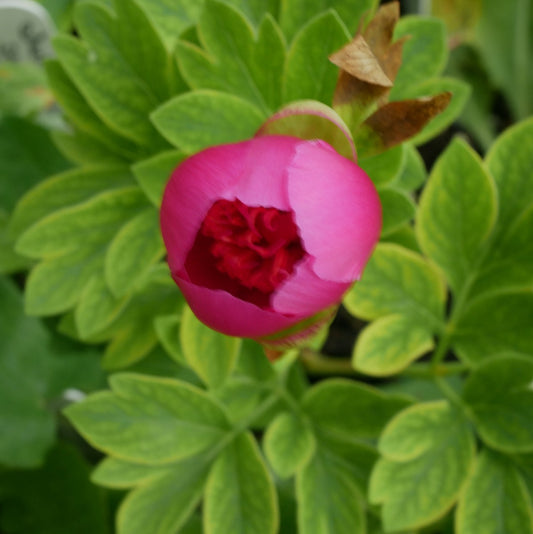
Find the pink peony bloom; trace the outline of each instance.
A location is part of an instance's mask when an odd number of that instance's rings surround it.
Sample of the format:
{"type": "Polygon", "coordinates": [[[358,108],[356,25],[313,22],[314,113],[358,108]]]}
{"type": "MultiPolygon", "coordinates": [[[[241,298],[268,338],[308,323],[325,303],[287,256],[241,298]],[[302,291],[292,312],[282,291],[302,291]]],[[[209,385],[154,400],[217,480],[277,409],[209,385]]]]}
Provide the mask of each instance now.
{"type": "Polygon", "coordinates": [[[367,175],[352,161],[340,155],[322,140],[307,141],[287,136],[263,136],[242,142],[209,148],[187,159],[176,168],[165,190],[161,210],[161,227],[172,275],[197,317],[212,328],[228,335],[257,338],[278,333],[338,303],[351,284],[359,278],[379,237],[381,225],[381,208],[376,190],[367,175]]]}

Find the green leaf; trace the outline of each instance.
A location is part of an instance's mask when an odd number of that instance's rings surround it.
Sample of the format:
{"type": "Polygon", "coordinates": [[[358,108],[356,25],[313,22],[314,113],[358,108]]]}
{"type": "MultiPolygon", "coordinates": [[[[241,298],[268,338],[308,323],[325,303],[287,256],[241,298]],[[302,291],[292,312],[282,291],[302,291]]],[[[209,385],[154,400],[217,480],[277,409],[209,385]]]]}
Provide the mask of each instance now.
{"type": "Polygon", "coordinates": [[[495,243],[485,258],[472,290],[475,295],[485,292],[501,290],[502,287],[516,289],[531,287],[533,283],[533,205],[526,211],[511,225],[504,238],[495,243]]]}
{"type": "Polygon", "coordinates": [[[168,274],[168,267],[164,264],[165,279],[160,281],[153,277],[157,272],[157,266],[153,267],[153,271],[149,274],[148,281],[144,287],[140,287],[138,293],[131,298],[127,307],[117,320],[109,327],[108,331],[101,335],[95,341],[111,340],[110,344],[107,346],[102,364],[107,369],[118,369],[130,365],[146,356],[157,344],[158,340],[154,322],[159,315],[165,316],[171,313],[176,313],[183,304],[183,300],[177,288],[168,274]]]}
{"type": "Polygon", "coordinates": [[[139,280],[145,277],[151,266],[163,257],[165,251],[160,230],[158,213],[154,208],[149,208],[133,218],[121,228],[111,241],[106,254],[105,267],[105,275],[106,281],[115,297],[121,297],[132,291],[139,280]]]}
{"type": "Polygon", "coordinates": [[[93,165],[96,160],[100,164],[118,164],[127,162],[128,160],[125,156],[115,153],[103,142],[80,130],[74,129],[74,132],[52,131],[52,138],[59,151],[70,161],[82,167],[93,165]]]}
{"type": "Polygon", "coordinates": [[[409,194],[401,190],[386,186],[377,190],[381,201],[383,215],[381,235],[385,236],[389,235],[415,217],[416,208],[415,203],[409,194]]]}
{"type": "Polygon", "coordinates": [[[265,117],[257,107],[237,96],[209,90],[198,90],[193,92],[178,96],[165,103],[154,112],[151,117],[156,127],[167,140],[187,153],[193,153],[213,145],[235,142],[250,138],[260,126],[265,117]]]}
{"type": "Polygon", "coordinates": [[[474,470],[467,483],[457,509],[456,522],[457,534],[485,534],[495,532],[499,534],[533,534],[533,517],[531,500],[524,482],[508,459],[489,450],[483,450],[475,464],[474,470]]]}
{"type": "Polygon", "coordinates": [[[136,486],[143,485],[152,480],[168,473],[174,467],[169,465],[157,466],[149,465],[130,462],[113,457],[107,457],[96,466],[91,475],[91,481],[95,484],[115,489],[128,489],[136,486]]]}
{"type": "Polygon", "coordinates": [[[31,265],[32,261],[14,252],[15,245],[15,241],[9,233],[8,231],[9,215],[0,208],[0,274],[7,273],[12,273],[28,269],[31,265]]]}
{"type": "Polygon", "coordinates": [[[464,285],[466,280],[476,268],[482,245],[490,234],[497,216],[497,195],[493,181],[482,165],[481,160],[465,142],[456,138],[448,147],[434,166],[421,198],[416,227],[418,240],[423,251],[443,269],[453,290],[458,293],[464,285]]]}
{"type": "Polygon", "coordinates": [[[165,186],[169,179],[173,170],[182,162],[185,156],[181,151],[175,150],[162,152],[148,159],[140,161],[133,166],[132,170],[139,184],[148,198],[158,209],[160,206],[165,186]]]}
{"type": "Polygon", "coordinates": [[[503,356],[490,359],[480,364],[469,377],[465,384],[463,392],[463,399],[468,404],[478,432],[483,440],[492,448],[510,453],[529,452],[533,451],[533,392],[530,387],[533,380],[533,359],[511,356],[503,356]]]}
{"type": "Polygon", "coordinates": [[[404,369],[413,361],[434,347],[432,334],[425,328],[413,323],[412,319],[401,315],[389,315],[376,320],[359,333],[353,354],[353,365],[356,370],[372,376],[386,376],[397,373],[404,369]]]}
{"type": "Polygon", "coordinates": [[[419,188],[427,180],[427,173],[424,161],[416,148],[410,143],[404,143],[401,145],[403,148],[405,153],[404,164],[400,174],[395,179],[391,184],[393,186],[404,190],[410,192],[419,188]]]}
{"type": "Polygon", "coordinates": [[[350,35],[338,15],[333,11],[329,11],[314,18],[297,33],[287,55],[284,78],[283,91],[283,102],[307,99],[316,100],[331,105],[337,79],[337,67],[328,61],[328,56],[340,48],[350,40],[350,35]]]}
{"type": "Polygon", "coordinates": [[[43,128],[23,119],[12,117],[0,118],[0,177],[0,208],[10,212],[22,194],[50,174],[60,172],[68,167],[68,163],[57,150],[51,141],[48,132],[43,128]]]}
{"type": "Polygon", "coordinates": [[[349,25],[349,31],[353,33],[357,29],[362,18],[368,12],[375,9],[378,3],[376,0],[362,0],[355,3],[351,0],[293,0],[281,2],[280,18],[282,29],[290,41],[297,33],[308,21],[313,16],[330,8],[335,9],[345,23],[349,25]]]}
{"type": "Polygon", "coordinates": [[[378,390],[364,384],[355,382],[345,379],[331,379],[321,382],[310,389],[305,395],[302,402],[303,411],[309,416],[313,424],[338,436],[345,436],[347,440],[356,437],[365,439],[378,437],[385,424],[400,410],[410,403],[405,397],[384,395],[378,390]]]}
{"type": "Polygon", "coordinates": [[[275,534],[278,530],[278,511],[275,489],[256,443],[251,434],[240,434],[224,450],[217,459],[209,475],[204,500],[204,529],[206,534],[275,534]]]}
{"type": "Polygon", "coordinates": [[[268,13],[277,18],[279,0],[222,0],[226,3],[234,7],[247,17],[246,18],[256,26],[260,25],[266,13],[268,13]]]}
{"type": "Polygon", "coordinates": [[[117,133],[135,142],[150,146],[160,145],[160,139],[148,119],[149,112],[170,95],[168,76],[171,59],[145,15],[134,3],[121,0],[116,5],[120,18],[114,18],[108,10],[98,4],[87,2],[79,3],[76,9],[76,24],[84,40],[76,39],[66,36],[59,36],[54,39],[54,47],[61,63],[89,104],[103,120],[117,133]]]}
{"type": "Polygon", "coordinates": [[[176,380],[129,374],[116,374],[109,378],[113,392],[108,391],[92,394],[80,403],[65,408],[66,415],[88,442],[97,448],[124,460],[149,465],[162,465],[190,457],[205,449],[215,446],[226,433],[227,421],[222,409],[202,391],[188,384],[176,380]]]}
{"type": "Polygon", "coordinates": [[[19,236],[22,232],[41,219],[62,208],[84,202],[106,190],[118,189],[134,184],[131,174],[127,168],[121,165],[104,165],[100,166],[73,169],[51,177],[40,183],[26,194],[19,202],[12,216],[10,223],[10,233],[15,236],[19,236]]]}
{"type": "Polygon", "coordinates": [[[119,299],[115,298],[107,286],[102,271],[93,276],[83,289],[77,306],[75,310],[75,318],[77,330],[81,339],[88,339],[108,326],[113,322],[123,309],[126,304],[126,299],[123,298],[119,299]]]}
{"type": "Polygon", "coordinates": [[[387,243],[378,245],[365,270],[362,279],[353,286],[344,299],[344,304],[351,313],[365,319],[375,319],[395,312],[415,319],[422,325],[426,325],[433,329],[441,328],[446,291],[445,286],[438,271],[420,255],[397,245],[387,243]]]}
{"type": "Polygon", "coordinates": [[[194,510],[201,498],[207,476],[207,467],[202,458],[194,457],[178,464],[165,474],[149,481],[130,493],[120,506],[117,516],[117,534],[174,534],[179,531],[194,510]]]}
{"type": "Polygon", "coordinates": [[[173,49],[176,41],[183,31],[196,23],[203,8],[204,0],[181,0],[177,2],[173,0],[135,0],[146,13],[149,19],[152,21],[164,40],[169,50],[173,49]]]}
{"type": "Polygon", "coordinates": [[[298,503],[298,524],[301,532],[308,534],[364,534],[366,529],[362,498],[352,477],[338,465],[332,461],[328,455],[318,449],[313,458],[297,476],[296,487],[298,503]]]}
{"type": "Polygon", "coordinates": [[[301,418],[291,413],[283,412],[274,419],[267,428],[264,438],[263,445],[266,456],[277,475],[283,478],[289,477],[304,467],[313,455],[315,450],[316,445],[314,436],[308,423],[301,418]]]}
{"type": "Polygon", "coordinates": [[[533,290],[524,290],[484,296],[476,299],[468,306],[457,320],[455,330],[452,335],[452,342],[460,357],[471,363],[476,363],[489,356],[509,352],[527,355],[533,354],[533,330],[531,326],[531,317],[533,317],[533,290]]]}
{"type": "Polygon", "coordinates": [[[376,186],[380,187],[389,183],[397,177],[403,169],[407,152],[406,145],[402,144],[379,154],[369,157],[359,159],[358,164],[368,175],[376,186]]]}
{"type": "Polygon", "coordinates": [[[85,287],[94,275],[99,274],[103,268],[104,252],[100,249],[96,250],[86,248],[65,256],[55,257],[39,263],[30,273],[25,285],[25,312],[30,315],[53,315],[67,311],[78,302],[85,287]]]}
{"type": "Polygon", "coordinates": [[[499,196],[498,230],[502,233],[506,233],[513,224],[533,204],[533,182],[529,179],[533,161],[533,119],[529,119],[514,126],[501,135],[491,148],[486,158],[486,164],[495,181],[499,196]]]}
{"type": "Polygon", "coordinates": [[[154,321],[154,326],[158,339],[168,355],[176,362],[182,364],[186,363],[179,340],[179,334],[181,319],[180,315],[172,314],[173,315],[157,316],[154,321]]]}
{"type": "Polygon", "coordinates": [[[406,16],[399,19],[394,29],[394,40],[409,36],[403,46],[402,57],[402,63],[394,82],[390,95],[391,100],[400,100],[405,98],[404,92],[407,88],[433,78],[442,72],[447,62],[448,50],[446,39],[446,27],[441,19],[416,16],[406,16]]]}
{"type": "Polygon", "coordinates": [[[103,144],[109,152],[127,160],[134,159],[138,150],[134,142],[127,139],[111,129],[96,113],[83,96],[58,60],[48,60],[45,65],[48,80],[56,99],[71,122],[82,132],[94,142],[103,144]]]}
{"type": "Polygon", "coordinates": [[[285,46],[282,34],[274,20],[270,16],[263,19],[256,38],[253,28],[243,15],[228,5],[219,1],[209,0],[203,11],[197,28],[200,41],[206,51],[188,42],[179,42],[177,49],[177,57],[181,72],[192,89],[210,89],[232,94],[253,104],[263,113],[268,114],[280,105],[281,81],[285,57],[285,46]]]}
{"type": "Polygon", "coordinates": [[[32,226],[22,234],[17,243],[17,251],[31,257],[52,258],[82,249],[94,248],[103,242],[108,241],[127,220],[145,206],[145,198],[139,188],[135,186],[116,190],[106,191],[90,199],[82,204],[62,209],[47,216],[32,226]]]}
{"type": "Polygon", "coordinates": [[[22,297],[13,283],[4,277],[0,277],[0,427],[2,435],[0,442],[0,464],[14,467],[29,468],[38,466],[44,459],[45,454],[54,441],[54,417],[46,407],[45,397],[47,384],[51,374],[50,370],[51,356],[48,350],[49,336],[40,322],[24,315],[22,297]]]}
{"type": "Polygon", "coordinates": [[[2,507],[2,514],[0,518],[0,528],[4,534],[25,534],[32,532],[42,534],[110,534],[107,502],[102,489],[96,487],[89,482],[90,467],[79,451],[72,444],[60,443],[49,453],[43,466],[38,469],[2,472],[0,483],[0,500],[2,507]]]}
{"type": "Polygon", "coordinates": [[[379,449],[384,457],[377,462],[371,477],[369,495],[371,503],[382,504],[382,516],[384,528],[387,532],[421,527],[431,523],[441,517],[451,508],[468,476],[474,457],[474,440],[467,421],[462,414],[443,401],[414,405],[401,413],[391,421],[380,438],[379,449]]]}
{"type": "Polygon", "coordinates": [[[198,320],[190,308],[186,307],[183,313],[180,329],[180,341],[185,359],[192,368],[209,387],[214,388],[221,386],[232,372],[242,343],[239,338],[226,336],[215,331],[206,326],[198,320]]]}

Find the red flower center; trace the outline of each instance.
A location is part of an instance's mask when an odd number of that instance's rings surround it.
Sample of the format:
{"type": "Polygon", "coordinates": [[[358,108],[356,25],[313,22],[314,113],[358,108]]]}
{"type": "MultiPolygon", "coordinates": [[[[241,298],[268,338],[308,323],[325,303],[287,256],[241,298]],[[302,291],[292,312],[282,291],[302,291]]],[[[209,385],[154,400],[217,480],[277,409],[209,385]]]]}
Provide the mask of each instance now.
{"type": "Polygon", "coordinates": [[[204,220],[200,233],[210,240],[209,250],[215,261],[216,268],[249,289],[268,294],[275,290],[293,271],[295,265],[305,254],[291,213],[274,208],[250,207],[239,201],[218,200],[213,204],[204,220]]]}

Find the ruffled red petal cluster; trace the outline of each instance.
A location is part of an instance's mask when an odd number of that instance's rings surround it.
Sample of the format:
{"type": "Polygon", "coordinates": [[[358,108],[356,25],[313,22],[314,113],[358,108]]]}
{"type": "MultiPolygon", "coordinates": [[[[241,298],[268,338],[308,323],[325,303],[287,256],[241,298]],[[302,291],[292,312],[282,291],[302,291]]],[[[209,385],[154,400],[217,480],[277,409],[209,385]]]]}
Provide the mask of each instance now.
{"type": "Polygon", "coordinates": [[[238,200],[231,201],[223,199],[214,203],[203,222],[201,233],[211,239],[209,249],[214,258],[217,269],[238,281],[248,289],[256,289],[267,294],[273,291],[292,274],[295,265],[305,254],[291,213],[274,208],[250,207],[238,200]]]}

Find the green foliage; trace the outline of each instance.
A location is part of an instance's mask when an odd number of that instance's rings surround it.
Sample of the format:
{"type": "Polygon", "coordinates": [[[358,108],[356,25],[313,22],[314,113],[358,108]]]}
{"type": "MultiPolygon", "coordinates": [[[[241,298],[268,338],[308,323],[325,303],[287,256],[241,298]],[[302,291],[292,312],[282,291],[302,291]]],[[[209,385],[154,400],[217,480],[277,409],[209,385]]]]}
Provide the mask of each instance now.
{"type": "Polygon", "coordinates": [[[420,255],[393,244],[380,244],[377,248],[366,268],[363,279],[354,286],[344,299],[344,304],[350,312],[366,319],[376,319],[392,313],[396,313],[407,316],[432,329],[440,329],[443,319],[445,292],[445,287],[438,271],[420,255]]]}
{"type": "Polygon", "coordinates": [[[312,99],[330,104],[335,89],[337,68],[327,61],[328,56],[344,45],[350,39],[350,35],[343,23],[335,12],[330,11],[313,19],[297,33],[288,52],[283,87],[283,101],[288,102],[297,100],[312,99]]]}
{"type": "MultiPolygon", "coordinates": [[[[359,163],[375,183],[383,208],[382,238],[362,276],[345,297],[344,304],[360,331],[351,356],[357,379],[320,379],[332,369],[350,372],[350,361],[319,356],[320,342],[305,350],[294,349],[272,364],[256,342],[229,338],[205,328],[184,304],[164,262],[157,212],[168,176],[185,157],[208,146],[251,138],[257,131],[324,138],[350,158],[349,138],[362,138],[313,111],[331,108],[339,71],[328,59],[377,8],[375,0],[179,0],[86,0],[73,6],[66,0],[43,0],[66,31],[53,40],[58,57],[45,63],[47,81],[68,125],[44,116],[50,97],[41,68],[1,65],[0,140],[0,271],[9,272],[32,267],[25,284],[25,313],[57,317],[44,322],[24,316],[20,295],[11,282],[0,278],[0,426],[4,429],[0,450],[0,530],[7,533],[109,532],[105,494],[87,482],[89,468],[77,453],[62,444],[50,451],[58,423],[63,437],[71,434],[53,414],[69,399],[87,397],[66,407],[66,418],[92,446],[108,455],[91,474],[94,484],[128,492],[117,510],[115,529],[118,534],[156,533],[363,534],[441,532],[463,534],[533,534],[532,336],[533,298],[532,120],[513,126],[496,141],[483,161],[463,140],[454,140],[440,157],[428,176],[417,148],[456,121],[470,93],[464,81],[441,76],[448,59],[448,36],[440,19],[409,16],[398,21],[393,37],[405,37],[403,60],[391,92],[371,105],[452,92],[451,104],[408,141],[367,152],[359,145],[359,163]],[[84,344],[101,345],[104,370],[130,369],[130,373],[112,374],[105,392],[95,350],[84,344]],[[47,325],[85,343],[81,345],[50,332],[47,325]],[[298,107],[312,112],[282,116],[298,107]]],[[[509,37],[509,8],[493,43],[484,42],[483,56],[516,115],[526,114],[527,71],[522,44],[516,62],[504,62],[502,52],[489,57],[486,50],[509,37]]],[[[512,44],[524,43],[526,12],[512,44]]],[[[497,18],[491,2],[484,2],[492,25],[497,18]]],[[[483,100],[477,110],[489,110],[490,100],[483,100]]]]}
{"type": "Polygon", "coordinates": [[[156,110],[152,115],[152,120],[159,131],[172,143],[184,151],[189,153],[198,151],[212,145],[245,140],[251,136],[259,128],[265,117],[258,108],[240,97],[212,90],[198,90],[174,98],[156,110]]]}
{"type": "Polygon", "coordinates": [[[386,532],[420,527],[429,524],[445,514],[454,503],[468,475],[474,456],[474,440],[467,421],[458,411],[443,402],[419,404],[404,411],[391,421],[380,438],[379,447],[382,456],[373,470],[370,486],[369,495],[371,502],[383,504],[383,522],[386,532]]]}
{"type": "Polygon", "coordinates": [[[211,469],[207,483],[205,495],[204,529],[207,534],[222,534],[228,532],[243,534],[276,534],[278,526],[278,512],[274,486],[252,434],[241,434],[221,453],[211,469]]]}
{"type": "Polygon", "coordinates": [[[112,375],[110,381],[113,391],[96,393],[89,397],[83,404],[71,405],[66,412],[81,434],[94,445],[125,460],[154,465],[166,464],[190,457],[215,444],[222,438],[227,430],[226,418],[221,408],[197,388],[171,380],[131,374],[112,375]]]}
{"type": "Polygon", "coordinates": [[[234,368],[241,344],[241,339],[228,337],[211,330],[198,320],[188,307],[183,314],[180,327],[180,340],[184,358],[189,365],[209,387],[216,388],[222,386],[234,368]]]}
{"type": "Polygon", "coordinates": [[[24,316],[21,297],[15,286],[6,278],[0,277],[0,300],[1,304],[0,337],[0,423],[3,437],[0,443],[0,463],[16,467],[37,467],[42,461],[45,454],[54,441],[54,429],[55,425],[53,416],[43,405],[46,393],[46,380],[43,376],[48,377],[51,356],[46,347],[48,341],[47,332],[38,321],[24,316]]]}
{"type": "Polygon", "coordinates": [[[417,237],[423,251],[441,267],[446,274],[449,284],[456,293],[460,291],[471,272],[483,245],[492,230],[497,214],[497,200],[494,183],[471,148],[457,138],[452,142],[434,167],[421,199],[417,222],[417,237]]]}
{"type": "Polygon", "coordinates": [[[531,511],[531,501],[525,483],[515,467],[508,459],[489,450],[485,450],[481,453],[476,462],[474,470],[466,486],[457,511],[456,521],[458,534],[477,534],[495,532],[495,526],[503,534],[523,533],[528,534],[533,532],[533,515],[531,511]]]}
{"type": "Polygon", "coordinates": [[[383,376],[394,374],[405,368],[414,360],[434,347],[432,336],[430,331],[418,325],[413,326],[411,321],[407,316],[393,314],[385,316],[375,321],[360,333],[353,354],[353,364],[356,369],[368,375],[383,376]]]}

